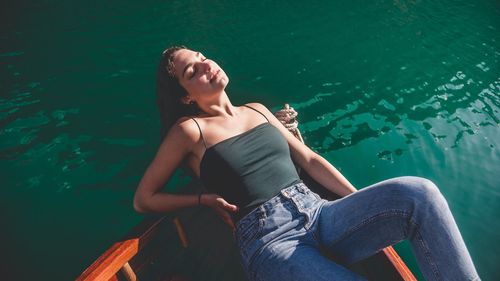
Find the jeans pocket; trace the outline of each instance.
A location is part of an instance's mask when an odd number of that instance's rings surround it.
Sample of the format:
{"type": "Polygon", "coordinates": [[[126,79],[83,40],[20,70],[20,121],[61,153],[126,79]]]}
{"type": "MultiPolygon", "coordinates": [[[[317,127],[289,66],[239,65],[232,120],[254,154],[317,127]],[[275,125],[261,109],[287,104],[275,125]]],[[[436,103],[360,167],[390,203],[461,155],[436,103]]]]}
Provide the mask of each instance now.
{"type": "Polygon", "coordinates": [[[297,193],[289,197],[295,206],[297,210],[305,219],[304,226],[307,230],[310,228],[316,217],[318,211],[322,205],[324,201],[315,193],[311,191],[304,185],[297,188],[297,193]]]}
{"type": "Polygon", "coordinates": [[[263,229],[264,219],[260,217],[254,217],[253,219],[242,222],[244,224],[238,227],[238,230],[236,234],[236,239],[241,255],[242,253],[242,258],[248,260],[253,251],[253,245],[260,237],[261,239],[263,229]]]}
{"type": "Polygon", "coordinates": [[[238,232],[238,240],[242,243],[246,243],[250,242],[253,238],[259,234],[261,227],[260,219],[257,219],[253,220],[247,224],[245,226],[242,230],[238,232]]]}

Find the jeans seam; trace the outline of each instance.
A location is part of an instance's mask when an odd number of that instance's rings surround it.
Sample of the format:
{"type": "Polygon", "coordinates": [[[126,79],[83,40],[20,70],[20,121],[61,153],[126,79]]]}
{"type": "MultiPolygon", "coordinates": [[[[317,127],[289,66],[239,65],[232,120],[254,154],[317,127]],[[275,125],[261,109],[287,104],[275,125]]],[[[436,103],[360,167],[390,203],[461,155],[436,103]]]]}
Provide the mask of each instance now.
{"type": "Polygon", "coordinates": [[[359,224],[353,227],[342,236],[337,239],[331,243],[332,245],[342,240],[351,235],[358,230],[368,224],[374,221],[379,218],[384,217],[388,217],[396,215],[399,215],[407,216],[411,215],[407,212],[399,210],[388,210],[388,211],[375,215],[363,221],[359,224]]]}
{"type": "Polygon", "coordinates": [[[419,230],[420,228],[419,224],[417,224],[411,217],[409,221],[415,227],[416,231],[416,233],[415,238],[418,240],[425,252],[425,256],[428,263],[432,271],[432,272],[437,280],[442,280],[441,275],[439,272],[437,265],[435,263],[429,248],[422,236],[419,230]]]}
{"type": "Polygon", "coordinates": [[[316,215],[313,220],[314,221],[311,225],[309,229],[305,229],[306,231],[306,232],[310,233],[313,239],[316,243],[320,243],[320,240],[315,231],[314,228],[316,228],[319,226],[314,227],[314,224],[319,224],[319,217],[326,201],[325,202],[321,202],[318,207],[316,213],[316,215]]]}
{"type": "MultiPolygon", "coordinates": [[[[256,250],[252,256],[248,261],[248,266],[249,270],[251,269],[257,257],[259,257],[263,251],[264,251],[265,247],[269,246],[270,242],[269,242],[262,245],[257,249],[256,250]]],[[[255,279],[257,276],[257,272],[254,272],[252,269],[252,274],[255,279]]]]}
{"type": "Polygon", "coordinates": [[[303,227],[306,231],[311,227],[309,226],[308,228],[307,226],[311,219],[307,213],[307,211],[300,206],[293,197],[296,195],[294,193],[293,195],[286,198],[288,199],[287,201],[292,203],[298,214],[300,214],[300,216],[303,216],[305,220],[303,227]]]}

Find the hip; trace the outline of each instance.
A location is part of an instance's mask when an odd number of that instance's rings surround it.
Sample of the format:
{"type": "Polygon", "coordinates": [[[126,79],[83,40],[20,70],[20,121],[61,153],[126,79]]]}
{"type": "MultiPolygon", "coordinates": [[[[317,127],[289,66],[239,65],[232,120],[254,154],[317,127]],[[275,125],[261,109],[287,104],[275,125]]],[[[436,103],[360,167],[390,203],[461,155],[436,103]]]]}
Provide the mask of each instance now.
{"type": "Polygon", "coordinates": [[[321,208],[326,201],[320,198],[317,194],[313,192],[303,183],[299,182],[281,190],[279,194],[262,204],[240,219],[236,225],[235,234],[235,239],[239,249],[244,268],[250,268],[253,262],[266,247],[279,247],[280,241],[288,241],[291,239],[300,239],[299,237],[310,235],[309,231],[315,224],[321,208]]]}

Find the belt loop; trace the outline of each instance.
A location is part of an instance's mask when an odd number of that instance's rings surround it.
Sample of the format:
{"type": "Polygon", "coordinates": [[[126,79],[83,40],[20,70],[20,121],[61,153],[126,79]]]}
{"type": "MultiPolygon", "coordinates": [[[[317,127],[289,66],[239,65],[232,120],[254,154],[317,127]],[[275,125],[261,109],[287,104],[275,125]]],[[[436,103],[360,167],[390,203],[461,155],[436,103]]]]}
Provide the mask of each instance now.
{"type": "Polygon", "coordinates": [[[284,188],[286,189],[283,189],[280,191],[283,196],[287,198],[289,198],[289,193],[288,188],[284,188]]]}

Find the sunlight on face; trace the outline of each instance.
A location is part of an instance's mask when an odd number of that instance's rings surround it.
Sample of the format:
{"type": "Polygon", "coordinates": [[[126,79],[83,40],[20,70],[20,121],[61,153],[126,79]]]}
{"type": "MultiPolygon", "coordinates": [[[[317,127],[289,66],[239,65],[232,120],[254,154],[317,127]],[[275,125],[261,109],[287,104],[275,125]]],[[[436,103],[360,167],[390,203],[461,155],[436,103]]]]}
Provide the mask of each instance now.
{"type": "Polygon", "coordinates": [[[226,74],[218,64],[211,60],[206,58],[202,53],[186,49],[182,49],[176,52],[175,52],[173,61],[174,65],[174,72],[180,83],[186,90],[189,94],[190,98],[196,101],[206,96],[210,96],[219,93],[223,92],[229,81],[229,79],[226,74]]]}

